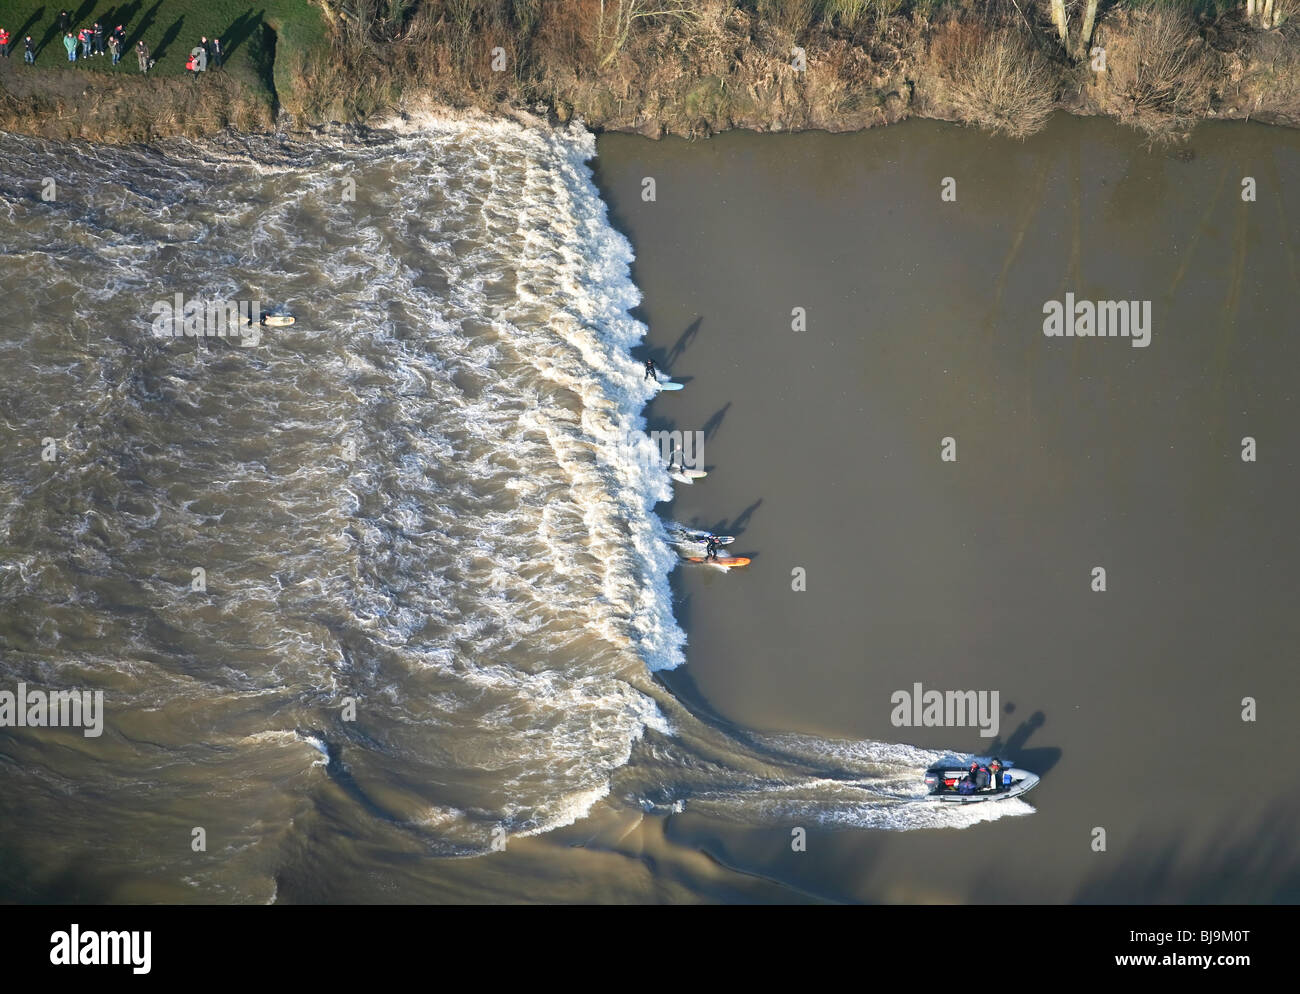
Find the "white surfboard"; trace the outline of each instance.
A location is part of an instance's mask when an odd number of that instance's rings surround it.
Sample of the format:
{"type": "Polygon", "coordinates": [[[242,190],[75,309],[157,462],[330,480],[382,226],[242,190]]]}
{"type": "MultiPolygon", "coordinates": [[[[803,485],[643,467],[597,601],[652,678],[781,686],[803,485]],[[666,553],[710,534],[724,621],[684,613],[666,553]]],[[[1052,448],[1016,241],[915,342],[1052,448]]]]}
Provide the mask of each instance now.
{"type": "MultiPolygon", "coordinates": [[[[683,541],[694,544],[706,544],[708,537],[707,533],[697,532],[684,532],[680,534],[683,541]]],[[[732,544],[735,540],[735,536],[714,536],[720,545],[727,545],[732,544]]]]}
{"type": "Polygon", "coordinates": [[[658,388],[662,391],[675,391],[684,389],[684,384],[667,381],[658,381],[658,388]]]}

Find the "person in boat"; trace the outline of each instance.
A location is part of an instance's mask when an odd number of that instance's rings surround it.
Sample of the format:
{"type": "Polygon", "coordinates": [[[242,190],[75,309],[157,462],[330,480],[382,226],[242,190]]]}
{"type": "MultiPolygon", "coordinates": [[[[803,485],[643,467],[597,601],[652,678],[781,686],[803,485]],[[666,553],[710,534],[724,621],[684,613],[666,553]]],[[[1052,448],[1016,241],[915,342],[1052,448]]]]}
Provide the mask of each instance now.
{"type": "Polygon", "coordinates": [[[998,757],[993,757],[989,765],[991,777],[991,785],[994,791],[997,792],[1002,790],[1002,778],[1003,766],[998,757]]]}
{"type": "Polygon", "coordinates": [[[962,777],[958,784],[956,789],[959,794],[966,795],[973,794],[977,789],[974,781],[969,774],[962,777]]]}
{"type": "Polygon", "coordinates": [[[706,541],[706,560],[710,559],[715,560],[718,558],[717,554],[720,544],[716,536],[709,535],[706,541]]]}
{"type": "Polygon", "coordinates": [[[656,365],[653,359],[648,359],[645,364],[645,375],[643,379],[652,379],[656,382],[658,382],[656,365]]]}

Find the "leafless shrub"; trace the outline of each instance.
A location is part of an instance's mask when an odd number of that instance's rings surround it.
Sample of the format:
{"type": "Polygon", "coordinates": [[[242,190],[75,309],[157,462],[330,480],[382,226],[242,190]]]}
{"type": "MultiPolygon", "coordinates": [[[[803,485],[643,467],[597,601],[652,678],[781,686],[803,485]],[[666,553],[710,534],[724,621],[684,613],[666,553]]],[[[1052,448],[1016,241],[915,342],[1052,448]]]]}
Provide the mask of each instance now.
{"type": "Polygon", "coordinates": [[[1160,7],[1135,14],[1122,43],[1112,46],[1108,52],[1108,69],[1111,87],[1118,99],[1117,113],[1121,121],[1141,129],[1154,140],[1174,140],[1187,134],[1204,113],[1209,101],[1209,66],[1205,48],[1194,23],[1186,13],[1171,7],[1160,7]]]}
{"type": "Polygon", "coordinates": [[[1057,78],[1054,68],[1020,33],[1010,30],[991,30],[972,24],[956,25],[937,40],[934,54],[941,72],[948,81],[954,111],[961,121],[1016,138],[1023,138],[1038,131],[1044,126],[1054,110],[1057,78]]]}

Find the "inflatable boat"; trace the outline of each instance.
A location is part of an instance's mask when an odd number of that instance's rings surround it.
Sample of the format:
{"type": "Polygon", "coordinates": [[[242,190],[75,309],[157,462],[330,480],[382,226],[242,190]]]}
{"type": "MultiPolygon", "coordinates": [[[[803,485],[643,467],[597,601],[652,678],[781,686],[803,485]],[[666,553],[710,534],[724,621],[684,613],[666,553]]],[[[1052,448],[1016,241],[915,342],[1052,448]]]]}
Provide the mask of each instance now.
{"type": "Polygon", "coordinates": [[[925,774],[925,782],[929,790],[925,801],[960,803],[973,803],[1004,800],[1022,795],[1037,786],[1039,778],[1036,774],[1013,767],[1003,767],[996,778],[991,776],[987,764],[979,764],[973,776],[971,768],[952,764],[943,764],[929,768],[925,774]]]}

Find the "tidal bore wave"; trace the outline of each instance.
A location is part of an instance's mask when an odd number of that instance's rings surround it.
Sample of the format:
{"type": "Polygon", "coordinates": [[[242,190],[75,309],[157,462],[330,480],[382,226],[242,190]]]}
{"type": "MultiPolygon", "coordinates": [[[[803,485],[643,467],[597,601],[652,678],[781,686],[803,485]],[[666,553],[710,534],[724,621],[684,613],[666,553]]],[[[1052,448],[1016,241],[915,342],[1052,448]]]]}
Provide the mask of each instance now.
{"type": "Polygon", "coordinates": [[[97,743],[68,746],[0,730],[0,752],[15,787],[0,802],[6,823],[90,846],[128,868],[155,839],[195,822],[195,803],[229,850],[221,869],[196,869],[156,845],[148,867],[234,898],[251,898],[247,871],[269,882],[303,826],[379,824],[428,855],[473,855],[490,849],[494,836],[542,833],[581,818],[602,799],[655,812],[686,807],[726,819],[890,828],[955,826],[1032,809],[1019,801],[942,811],[917,803],[920,770],[944,754],[897,745],[747,734],[690,712],[651,677],[685,660],[667,577],[677,558],[655,505],[672,497],[664,467],[626,455],[651,392],[629,350],[642,339],[628,242],[611,227],[587,166],[596,146],[584,129],[430,119],[403,130],[319,135],[310,142],[260,137],[117,150],[4,136],[2,267],[12,288],[0,402],[4,428],[0,584],[6,681],[106,691],[106,731],[97,743]],[[159,337],[150,307],[177,294],[290,306],[298,323],[266,331],[252,348],[229,338],[159,337]],[[88,844],[65,821],[70,806],[95,814],[97,836],[88,844]],[[58,199],[41,199],[41,177],[54,178],[58,199]]]}

